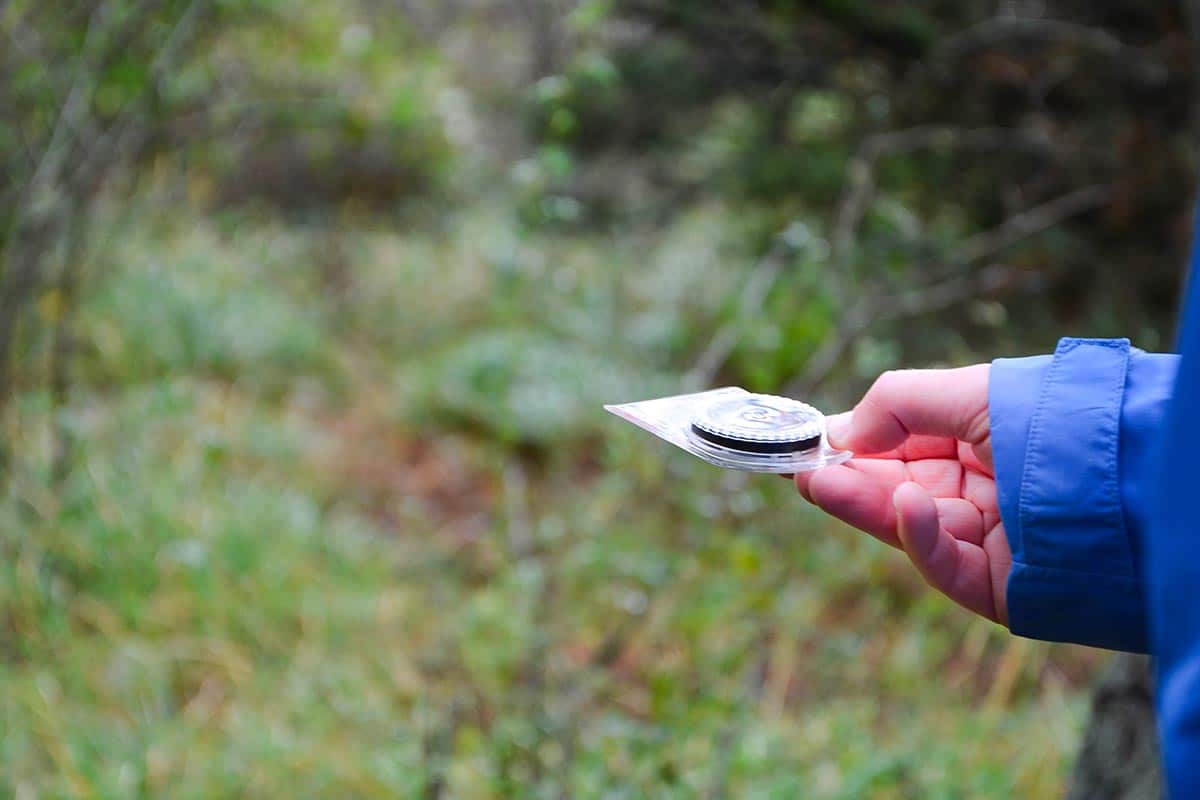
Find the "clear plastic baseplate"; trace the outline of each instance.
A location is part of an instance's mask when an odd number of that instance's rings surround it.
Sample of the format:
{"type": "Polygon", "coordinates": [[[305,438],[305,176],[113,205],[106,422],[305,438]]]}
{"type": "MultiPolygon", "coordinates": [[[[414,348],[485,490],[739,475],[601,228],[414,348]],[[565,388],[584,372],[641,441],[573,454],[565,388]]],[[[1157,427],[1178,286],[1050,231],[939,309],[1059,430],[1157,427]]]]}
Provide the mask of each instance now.
{"type": "Polygon", "coordinates": [[[831,448],[826,441],[825,416],[812,407],[790,399],[751,393],[736,386],[617,405],[606,405],[604,409],[715,466],[735,470],[762,473],[785,474],[810,471],[850,460],[852,453],[831,448]],[[788,448],[788,435],[806,440],[794,450],[788,448]],[[712,423],[714,415],[719,417],[718,426],[712,423]]]}

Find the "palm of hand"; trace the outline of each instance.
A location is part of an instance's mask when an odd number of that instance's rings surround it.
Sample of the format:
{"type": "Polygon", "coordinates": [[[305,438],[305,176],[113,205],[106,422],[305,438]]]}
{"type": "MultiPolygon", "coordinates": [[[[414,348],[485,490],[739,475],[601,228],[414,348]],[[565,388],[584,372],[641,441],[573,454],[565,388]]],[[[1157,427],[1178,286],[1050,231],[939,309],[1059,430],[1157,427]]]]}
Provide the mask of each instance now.
{"type": "MultiPolygon", "coordinates": [[[[971,402],[958,405],[962,413],[925,419],[919,411],[909,411],[910,423],[895,415],[896,404],[871,402],[855,416],[855,428],[885,430],[881,438],[902,442],[899,447],[877,454],[857,457],[845,464],[795,476],[800,493],[820,508],[892,546],[903,549],[929,583],[968,609],[1007,625],[1005,589],[1012,558],[999,511],[986,414],[986,371],[964,373],[982,387],[966,393],[971,402]],[[920,427],[954,429],[959,437],[917,435],[909,431],[920,427]],[[890,409],[874,420],[878,408],[890,409]],[[894,430],[886,430],[893,420],[898,422],[894,430]]],[[[914,373],[904,380],[924,380],[924,374],[914,373]]],[[[874,388],[875,395],[884,395],[884,389],[874,388]]]]}
{"type": "Polygon", "coordinates": [[[831,514],[897,548],[905,550],[930,583],[967,608],[996,621],[1004,622],[1004,587],[1012,558],[1000,518],[993,472],[972,446],[947,438],[913,437],[895,452],[855,459],[847,464],[797,478],[804,497],[831,514]],[[925,494],[908,489],[897,494],[905,484],[916,484],[925,494]],[[949,538],[938,534],[937,525],[949,538]]]}

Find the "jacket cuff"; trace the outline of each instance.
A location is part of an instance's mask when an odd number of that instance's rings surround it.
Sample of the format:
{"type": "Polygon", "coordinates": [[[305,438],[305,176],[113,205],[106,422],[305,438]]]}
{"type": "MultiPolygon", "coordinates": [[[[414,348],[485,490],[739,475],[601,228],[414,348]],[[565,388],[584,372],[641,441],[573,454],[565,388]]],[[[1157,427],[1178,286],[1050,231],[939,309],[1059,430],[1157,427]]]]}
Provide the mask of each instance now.
{"type": "Polygon", "coordinates": [[[1121,472],[1122,412],[1132,352],[1128,340],[1063,339],[1052,357],[996,360],[990,374],[989,409],[999,508],[1014,559],[1006,590],[1010,629],[1018,636],[1143,652],[1147,649],[1144,593],[1122,499],[1121,472]]]}

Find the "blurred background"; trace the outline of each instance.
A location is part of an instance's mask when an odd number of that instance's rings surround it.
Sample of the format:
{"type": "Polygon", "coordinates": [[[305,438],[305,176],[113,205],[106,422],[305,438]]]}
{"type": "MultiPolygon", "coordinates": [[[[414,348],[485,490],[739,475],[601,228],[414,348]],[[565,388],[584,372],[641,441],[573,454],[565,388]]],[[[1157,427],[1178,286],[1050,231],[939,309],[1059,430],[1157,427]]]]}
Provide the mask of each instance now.
{"type": "Polygon", "coordinates": [[[1055,798],[1065,790],[1104,653],[1017,640],[927,591],[902,556],[815,513],[782,480],[718,471],[601,412],[601,404],[730,383],[800,397],[832,411],[849,406],[880,371],[1051,351],[1059,335],[1128,336],[1145,349],[1168,349],[1186,249],[1200,124],[1196,23],[1185,2],[530,0],[0,0],[0,794],[18,797],[506,797],[1055,798]]]}

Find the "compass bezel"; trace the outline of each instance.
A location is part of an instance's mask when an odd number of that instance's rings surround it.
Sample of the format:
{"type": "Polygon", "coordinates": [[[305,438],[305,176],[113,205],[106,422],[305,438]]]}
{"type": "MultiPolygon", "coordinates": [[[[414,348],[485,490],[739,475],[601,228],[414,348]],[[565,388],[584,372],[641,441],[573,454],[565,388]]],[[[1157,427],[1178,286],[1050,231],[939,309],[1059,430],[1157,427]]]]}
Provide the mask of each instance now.
{"type": "Polygon", "coordinates": [[[731,452],[757,456],[794,455],[808,453],[821,447],[824,429],[824,417],[817,409],[794,399],[770,395],[748,394],[735,399],[724,398],[703,408],[689,424],[689,435],[700,444],[715,446],[731,452]],[[775,430],[759,425],[738,424],[737,415],[741,409],[763,408],[800,417],[800,421],[793,420],[775,430]]]}

